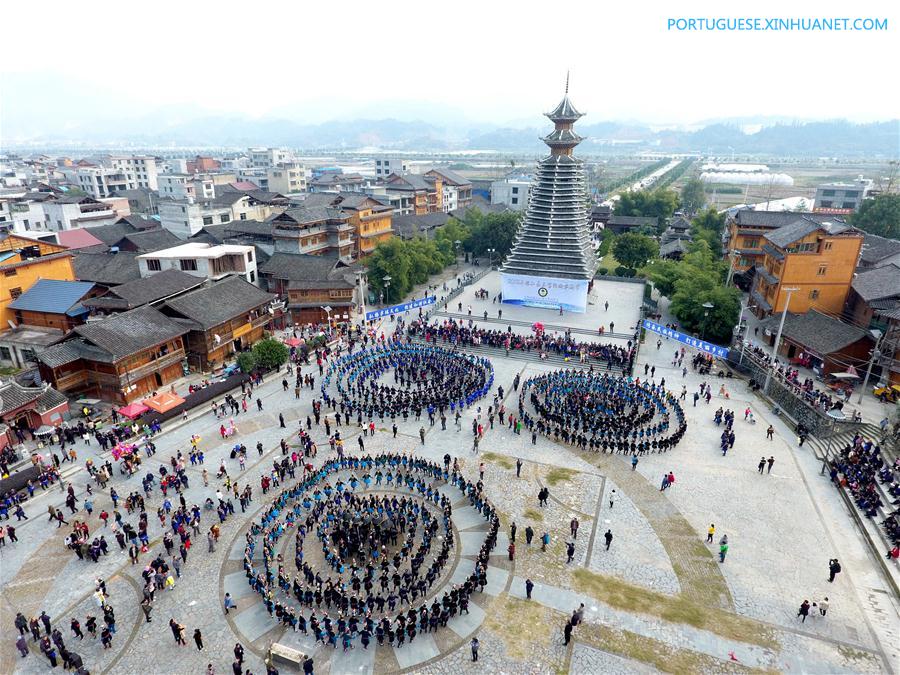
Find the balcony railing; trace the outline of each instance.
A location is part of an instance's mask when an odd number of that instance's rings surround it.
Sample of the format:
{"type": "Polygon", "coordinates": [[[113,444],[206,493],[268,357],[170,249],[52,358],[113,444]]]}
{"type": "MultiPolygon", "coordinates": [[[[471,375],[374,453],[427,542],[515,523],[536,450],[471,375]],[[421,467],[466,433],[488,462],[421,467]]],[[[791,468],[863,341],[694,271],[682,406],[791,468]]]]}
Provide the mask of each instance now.
{"type": "Polygon", "coordinates": [[[149,374],[160,370],[176,363],[180,363],[186,356],[184,349],[180,349],[158,358],[148,363],[127,371],[127,374],[122,372],[122,377],[133,380],[141,378],[149,374]]]}

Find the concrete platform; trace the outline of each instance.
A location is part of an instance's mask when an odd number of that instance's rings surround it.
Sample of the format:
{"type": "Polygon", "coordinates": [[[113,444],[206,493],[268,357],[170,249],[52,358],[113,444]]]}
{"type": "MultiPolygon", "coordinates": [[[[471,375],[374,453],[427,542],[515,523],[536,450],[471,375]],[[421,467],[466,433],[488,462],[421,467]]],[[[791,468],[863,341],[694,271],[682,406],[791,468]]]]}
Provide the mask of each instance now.
{"type": "Polygon", "coordinates": [[[429,660],[435,657],[440,653],[432,634],[419,634],[412,643],[406,642],[402,648],[393,647],[394,653],[401,670],[411,667],[429,660]]]}
{"type": "Polygon", "coordinates": [[[460,637],[465,638],[470,635],[481,626],[486,616],[486,612],[481,607],[470,601],[468,606],[469,614],[458,614],[448,621],[448,627],[460,637]]]}
{"type": "Polygon", "coordinates": [[[241,612],[234,618],[234,622],[238,629],[248,641],[254,641],[277,625],[274,618],[269,616],[263,603],[259,602],[251,605],[245,610],[241,612]]]}

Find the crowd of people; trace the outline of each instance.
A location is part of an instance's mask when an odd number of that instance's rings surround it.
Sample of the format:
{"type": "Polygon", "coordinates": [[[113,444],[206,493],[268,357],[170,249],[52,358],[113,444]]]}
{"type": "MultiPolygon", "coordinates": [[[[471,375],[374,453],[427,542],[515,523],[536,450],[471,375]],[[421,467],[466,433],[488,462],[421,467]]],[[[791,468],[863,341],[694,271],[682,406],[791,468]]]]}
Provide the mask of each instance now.
{"type": "Polygon", "coordinates": [[[421,336],[427,343],[466,346],[484,345],[508,351],[536,352],[543,359],[548,353],[585,362],[592,360],[606,364],[607,370],[619,369],[630,375],[636,352],[634,344],[630,339],[626,345],[575,340],[569,330],[563,335],[549,334],[543,331],[534,331],[529,334],[515,334],[510,326],[506,331],[478,328],[470,321],[466,325],[462,320],[447,319],[430,323],[412,321],[408,329],[409,336],[421,336]]]}
{"type": "Polygon", "coordinates": [[[486,395],[493,385],[494,377],[493,367],[487,359],[426,345],[396,343],[365,349],[342,356],[332,361],[321,385],[323,401],[334,409],[338,403],[342,413],[384,417],[408,416],[411,411],[420,416],[423,409],[436,409],[440,411],[463,409],[486,395]],[[390,371],[393,375],[393,384],[384,384],[381,377],[390,371]],[[333,380],[337,388],[337,397],[333,398],[329,392],[333,380]]]}
{"type": "MultiPolygon", "coordinates": [[[[309,630],[322,644],[352,649],[357,638],[365,649],[373,638],[380,644],[401,644],[445,624],[458,612],[468,612],[469,596],[477,589],[483,589],[487,582],[487,561],[496,544],[499,527],[498,513],[483,494],[483,483],[467,481],[446,457],[443,465],[403,454],[385,453],[374,456],[348,457],[330,460],[293,487],[283,489],[248,532],[243,564],[248,583],[263,599],[269,613],[285,625],[305,633],[309,630]],[[406,564],[399,552],[391,559],[375,533],[387,532],[388,541],[396,530],[372,528],[372,517],[388,511],[382,498],[356,496],[352,477],[362,474],[355,487],[370,484],[373,476],[392,474],[395,486],[411,494],[405,510],[394,496],[386,502],[399,523],[406,513],[418,506],[420,515],[427,512],[426,503],[440,509],[445,535],[452,529],[450,501],[436,488],[437,483],[454,485],[490,525],[471,572],[463,583],[452,586],[429,604],[426,599],[430,586],[439,575],[454,541],[450,535],[443,537],[439,554],[431,556],[431,565],[425,565],[424,538],[406,564]],[[299,571],[291,582],[282,558],[276,551],[280,538],[293,527],[307,531],[316,527],[338,570],[342,567],[350,580],[340,585],[305,566],[301,547],[294,562],[299,571]],[[351,476],[340,491],[335,484],[330,497],[323,494],[333,478],[350,471],[351,476]],[[309,617],[288,603],[291,595],[311,610],[309,617]],[[326,527],[318,521],[329,513],[341,515],[326,527]],[[262,547],[262,568],[254,566],[255,548],[262,547]]],[[[436,517],[425,528],[435,537],[436,517]]],[[[414,518],[405,528],[416,527],[414,518]]],[[[411,538],[403,545],[413,547],[411,538]]]]}
{"type": "Polygon", "coordinates": [[[886,555],[890,560],[900,558],[900,510],[897,506],[900,502],[900,457],[890,464],[883,455],[881,447],[873,441],[866,439],[860,434],[856,434],[850,443],[841,448],[831,463],[830,474],[832,481],[849,489],[857,506],[867,518],[877,519],[881,510],[885,515],[881,524],[885,530],[889,544],[889,549],[886,555]],[[882,494],[891,502],[886,504],[882,494]]]}
{"type": "Polygon", "coordinates": [[[665,452],[680,441],[687,427],[683,410],[676,397],[660,385],[603,374],[569,369],[536,376],[526,379],[519,395],[519,415],[528,430],[592,451],[639,455],[654,452],[665,452]]]}

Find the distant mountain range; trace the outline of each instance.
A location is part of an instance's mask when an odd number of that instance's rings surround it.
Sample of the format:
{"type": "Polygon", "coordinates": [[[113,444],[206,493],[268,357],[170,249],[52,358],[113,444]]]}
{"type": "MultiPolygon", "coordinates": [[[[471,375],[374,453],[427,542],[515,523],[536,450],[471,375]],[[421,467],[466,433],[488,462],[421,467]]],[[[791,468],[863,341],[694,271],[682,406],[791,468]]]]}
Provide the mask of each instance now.
{"type": "MultiPolygon", "coordinates": [[[[184,121],[157,118],[117,119],[114,124],[75,123],[59,133],[42,134],[21,130],[18,135],[7,124],[5,145],[52,146],[75,142],[86,144],[112,145],[119,144],[152,148],[173,147],[229,147],[242,148],[255,145],[273,145],[310,150],[341,150],[378,149],[390,151],[435,151],[439,152],[477,150],[540,155],[546,149],[539,137],[549,132],[549,125],[520,128],[506,128],[475,124],[464,128],[456,128],[419,121],[403,121],[395,119],[363,119],[341,120],[319,124],[304,124],[285,119],[251,119],[238,117],[206,116],[184,121]]],[[[841,120],[769,124],[753,134],[743,132],[748,119],[717,122],[693,129],[661,129],[637,123],[605,122],[577,125],[576,130],[587,139],[579,148],[581,154],[619,154],[645,150],[723,154],[785,155],[827,157],[836,156],[897,157],[900,150],[900,120],[861,124],[841,120]]]]}

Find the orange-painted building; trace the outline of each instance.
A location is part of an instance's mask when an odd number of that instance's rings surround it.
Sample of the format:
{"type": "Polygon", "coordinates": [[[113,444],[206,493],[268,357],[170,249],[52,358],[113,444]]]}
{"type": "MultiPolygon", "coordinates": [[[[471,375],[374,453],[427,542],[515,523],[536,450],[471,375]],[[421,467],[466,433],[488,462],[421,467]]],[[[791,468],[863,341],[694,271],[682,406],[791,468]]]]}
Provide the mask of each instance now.
{"type": "Polygon", "coordinates": [[[791,293],[789,312],[802,314],[812,309],[831,315],[841,315],[853,279],[863,240],[863,233],[843,223],[819,222],[812,218],[803,217],[795,222],[764,234],[765,241],[761,248],[763,255],[762,263],[755,268],[755,277],[749,300],[756,314],[761,317],[784,311],[788,301],[788,293],[785,289],[798,289],[791,293]]]}
{"type": "Polygon", "coordinates": [[[38,279],[75,280],[72,256],[66,247],[9,233],[0,233],[0,326],[7,327],[10,320],[15,320],[15,312],[9,308],[9,304],[29,289],[38,279]]]}
{"type": "Polygon", "coordinates": [[[386,179],[385,187],[388,194],[397,193],[408,196],[412,198],[411,211],[412,216],[443,211],[443,179],[439,176],[411,174],[398,175],[393,173],[386,179]]]}

